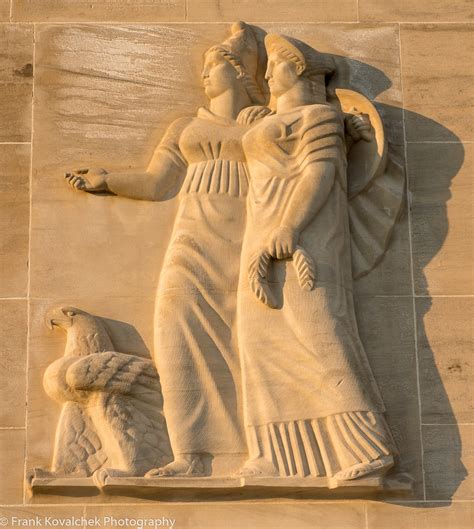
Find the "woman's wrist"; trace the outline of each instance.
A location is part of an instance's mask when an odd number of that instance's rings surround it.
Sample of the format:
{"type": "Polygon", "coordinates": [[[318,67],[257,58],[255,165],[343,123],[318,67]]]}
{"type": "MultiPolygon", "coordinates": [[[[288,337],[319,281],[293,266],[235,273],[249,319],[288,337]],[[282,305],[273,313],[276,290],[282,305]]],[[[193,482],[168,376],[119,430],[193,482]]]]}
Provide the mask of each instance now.
{"type": "Polygon", "coordinates": [[[287,234],[293,236],[291,237],[297,240],[299,237],[300,231],[297,226],[293,225],[290,223],[282,223],[279,227],[281,231],[287,233],[287,234]]]}

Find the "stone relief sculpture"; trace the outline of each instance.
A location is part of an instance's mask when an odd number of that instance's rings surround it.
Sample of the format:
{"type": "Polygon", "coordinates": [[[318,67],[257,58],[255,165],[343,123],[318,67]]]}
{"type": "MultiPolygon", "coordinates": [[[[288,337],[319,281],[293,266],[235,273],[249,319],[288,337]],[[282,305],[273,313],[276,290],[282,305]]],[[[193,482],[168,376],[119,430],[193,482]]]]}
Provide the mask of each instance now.
{"type": "MultiPolygon", "coordinates": [[[[251,105],[264,103],[263,79],[265,66],[255,30],[241,22],[233,26],[232,36],[221,44],[210,48],[206,53],[202,73],[203,85],[209,101],[209,109],[200,108],[196,117],[178,119],[170,125],[155,153],[147,171],[141,174],[108,174],[104,171],[84,171],[66,176],[75,189],[91,192],[107,191],[117,195],[146,200],[164,200],[179,193],[179,207],[170,244],[164,262],[157,294],[155,320],[155,361],[160,374],[166,417],[175,460],[166,467],[151,471],[149,475],[202,475],[203,467],[200,454],[219,451],[228,453],[243,452],[245,448],[239,401],[240,373],[236,340],[230,336],[236,312],[236,296],[229,296],[227,292],[237,290],[242,239],[245,226],[245,205],[248,183],[242,140],[252,116],[240,112],[251,105]]],[[[254,115],[266,114],[269,110],[261,106],[254,115]]]]}
{"type": "MultiPolygon", "coordinates": [[[[108,193],[135,199],[161,201],[178,196],[179,206],[159,282],[156,299],[154,359],[160,380],[167,430],[161,419],[161,393],[149,365],[136,358],[131,364],[141,373],[133,382],[133,392],[143,390],[142,369],[148,373],[147,412],[135,420],[156,426],[156,443],[146,444],[154,433],[128,439],[118,448],[109,447],[98,429],[99,418],[84,418],[84,409],[68,393],[58,429],[54,468],[66,473],[95,472],[97,484],[104,485],[108,476],[133,475],[150,479],[212,475],[204,461],[208,454],[248,454],[237,479],[298,477],[333,480],[331,486],[369,476],[383,476],[393,465],[397,452],[384,416],[383,403],[359,337],[352,299],[352,279],[370,271],[383,256],[401,206],[404,174],[388,159],[382,123],[373,105],[360,93],[332,88],[330,80],[336,68],[332,58],[294,39],[270,34],[241,22],[233,25],[231,37],[206,51],[201,79],[210,104],[192,117],[178,119],[169,126],[146,171],[119,173],[88,169],[66,173],[66,179],[77,190],[92,193],[108,193]],[[93,449],[93,464],[81,462],[83,456],[58,455],[62,440],[76,434],[70,421],[65,419],[66,407],[94,426],[101,446],[100,459],[93,449]],[[162,438],[168,431],[170,448],[162,438]]],[[[97,380],[115,380],[123,388],[121,354],[110,352],[110,339],[99,355],[113,355],[114,363],[93,361],[97,380]]],[[[81,384],[74,389],[104,399],[111,387],[81,384]]],[[[64,358],[45,378],[58,387],[58,366],[66,366],[64,358]]],[[[68,368],[66,381],[72,380],[69,369],[82,374],[85,368],[75,364],[68,368]]],[[[108,403],[104,402],[101,418],[107,423],[108,403]]]]}
{"type": "MultiPolygon", "coordinates": [[[[394,463],[395,447],[383,415],[384,407],[358,335],[352,299],[352,275],[346,169],[343,115],[335,102],[328,101],[326,81],[334,72],[336,66],[330,58],[293,39],[268,34],[265,40],[268,53],[267,79],[276,103],[276,113],[260,121],[242,138],[249,174],[248,217],[242,252],[241,273],[238,294],[238,333],[243,375],[244,413],[250,458],[241,471],[243,475],[324,475],[345,481],[376,472],[384,474],[394,463]]],[[[366,225],[380,222],[366,209],[366,225]]]]}
{"type": "Polygon", "coordinates": [[[85,477],[93,475],[99,485],[106,476],[142,476],[150,467],[170,460],[171,454],[165,420],[162,413],[162,400],[158,376],[152,361],[128,354],[116,352],[108,333],[100,319],[82,310],[72,307],[58,307],[48,314],[47,321],[50,328],[57,327],[68,333],[64,356],[49,366],[44,375],[43,383],[48,396],[63,405],[57,429],[51,470],[34,469],[30,477],[61,476],[85,477]]]}

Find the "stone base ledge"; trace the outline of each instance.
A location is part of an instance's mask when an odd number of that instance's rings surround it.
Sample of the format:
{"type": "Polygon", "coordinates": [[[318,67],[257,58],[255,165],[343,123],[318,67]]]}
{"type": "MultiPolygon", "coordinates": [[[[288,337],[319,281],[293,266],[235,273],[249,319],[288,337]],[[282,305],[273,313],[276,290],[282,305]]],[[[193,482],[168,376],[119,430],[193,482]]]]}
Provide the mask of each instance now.
{"type": "Polygon", "coordinates": [[[339,481],[333,478],[263,477],[221,478],[217,477],[171,478],[155,477],[151,478],[139,477],[107,477],[104,486],[98,487],[92,477],[71,478],[65,477],[35,477],[31,483],[31,489],[33,493],[69,496],[94,496],[99,493],[155,499],[178,499],[187,500],[209,498],[222,499],[245,499],[270,497],[335,498],[363,498],[380,495],[407,496],[413,493],[413,479],[404,473],[395,476],[385,477],[370,477],[347,481],[339,481]]]}

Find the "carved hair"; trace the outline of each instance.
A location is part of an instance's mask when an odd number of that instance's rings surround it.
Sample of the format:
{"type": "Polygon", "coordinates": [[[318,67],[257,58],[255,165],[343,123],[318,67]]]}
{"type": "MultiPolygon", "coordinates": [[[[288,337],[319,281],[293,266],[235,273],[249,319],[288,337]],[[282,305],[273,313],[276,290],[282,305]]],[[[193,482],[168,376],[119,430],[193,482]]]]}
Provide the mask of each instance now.
{"type": "Polygon", "coordinates": [[[335,61],[330,55],[317,51],[306,44],[296,39],[275,34],[268,34],[265,38],[265,43],[268,53],[275,52],[296,64],[298,74],[307,77],[311,77],[323,74],[326,76],[331,76],[335,73],[336,69],[335,61]]]}
{"type": "Polygon", "coordinates": [[[245,89],[252,103],[263,105],[266,99],[259,87],[256,81],[247,71],[237,56],[223,45],[217,45],[210,48],[206,53],[217,52],[228,62],[234,67],[238,74],[237,78],[242,80],[245,89]]]}
{"type": "MultiPolygon", "coordinates": [[[[309,80],[312,91],[316,93],[316,85],[319,84],[321,75],[325,75],[325,83],[327,88],[328,79],[336,73],[336,65],[333,58],[312,48],[306,44],[296,39],[275,34],[268,34],[265,38],[265,43],[268,53],[276,53],[285,59],[293,62],[296,66],[298,75],[309,80]]],[[[328,95],[328,99],[332,98],[332,90],[327,89],[328,95]]]]}
{"type": "Polygon", "coordinates": [[[297,74],[302,75],[305,70],[307,75],[306,64],[303,56],[297,55],[287,48],[282,46],[274,47],[270,50],[277,53],[284,58],[295,63],[297,68],[297,74]]]}

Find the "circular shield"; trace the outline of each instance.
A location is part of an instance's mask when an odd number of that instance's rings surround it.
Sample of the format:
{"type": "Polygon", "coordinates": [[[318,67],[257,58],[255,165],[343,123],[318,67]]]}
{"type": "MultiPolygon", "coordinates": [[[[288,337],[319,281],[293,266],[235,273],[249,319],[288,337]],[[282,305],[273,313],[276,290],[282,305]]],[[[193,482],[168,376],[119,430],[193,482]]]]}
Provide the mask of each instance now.
{"type": "Polygon", "coordinates": [[[376,108],[364,95],[349,89],[336,89],[336,94],[340,102],[343,111],[348,114],[361,115],[368,115],[375,134],[370,138],[364,137],[353,144],[347,154],[347,159],[348,163],[347,172],[348,198],[351,199],[368,187],[374,178],[384,171],[386,164],[387,153],[386,142],[382,120],[376,108]]]}

